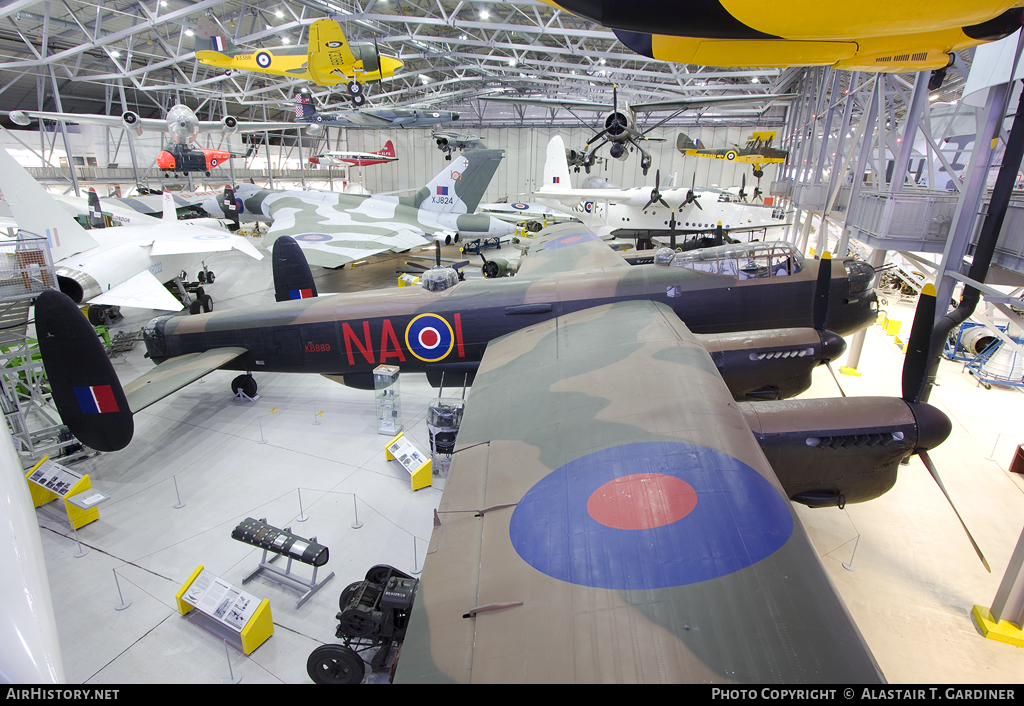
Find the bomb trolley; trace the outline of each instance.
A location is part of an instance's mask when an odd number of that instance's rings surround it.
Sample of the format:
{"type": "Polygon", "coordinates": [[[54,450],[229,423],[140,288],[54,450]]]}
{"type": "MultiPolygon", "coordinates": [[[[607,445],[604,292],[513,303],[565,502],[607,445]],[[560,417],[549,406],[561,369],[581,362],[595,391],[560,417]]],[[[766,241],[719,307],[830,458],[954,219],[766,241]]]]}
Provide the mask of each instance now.
{"type": "Polygon", "coordinates": [[[314,682],[321,684],[359,684],[365,676],[365,663],[362,654],[376,648],[376,652],[369,661],[372,672],[380,672],[386,668],[393,652],[400,647],[404,639],[418,584],[418,580],[388,565],[376,565],[367,572],[364,580],[352,583],[343,590],[339,599],[338,626],[335,634],[344,644],[327,644],[314,649],[307,659],[307,673],[314,682]]]}

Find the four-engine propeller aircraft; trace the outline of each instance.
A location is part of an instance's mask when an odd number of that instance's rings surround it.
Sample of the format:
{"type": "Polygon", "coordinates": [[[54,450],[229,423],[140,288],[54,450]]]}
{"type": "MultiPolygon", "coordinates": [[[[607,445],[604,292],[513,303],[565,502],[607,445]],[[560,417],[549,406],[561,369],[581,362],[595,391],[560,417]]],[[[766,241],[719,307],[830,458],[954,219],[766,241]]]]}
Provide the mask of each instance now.
{"type": "Polygon", "coordinates": [[[296,123],[306,124],[306,131],[309,135],[316,136],[322,134],[325,126],[336,126],[352,129],[409,128],[428,127],[460,119],[458,112],[435,110],[429,108],[385,107],[365,107],[360,109],[328,113],[318,113],[308,89],[301,89],[294,97],[296,123]]]}
{"type": "Polygon", "coordinates": [[[615,159],[626,160],[631,147],[641,152],[641,167],[645,177],[652,163],[651,155],[640,145],[642,141],[662,138],[647,138],[647,134],[680,113],[688,109],[715,106],[727,106],[751,104],[768,104],[776,100],[788,99],[795,96],[790,94],[778,95],[765,94],[759,95],[707,96],[694,99],[674,99],[631,105],[617,98],[617,87],[613,87],[613,102],[609,105],[573,99],[512,97],[508,96],[480,96],[484,100],[498,101],[563,108],[571,112],[575,109],[602,112],[606,112],[600,130],[586,143],[580,163],[588,174],[594,163],[595,152],[606,143],[611,143],[608,154],[615,159]],[[672,111],[671,115],[641,132],[637,126],[637,113],[665,112],[672,111]]]}
{"type": "Polygon", "coordinates": [[[157,225],[131,225],[85,231],[4,149],[0,149],[0,188],[19,227],[27,232],[47,238],[55,267],[59,289],[76,304],[87,303],[178,311],[184,305],[162,283],[177,280],[181,273],[205,269],[203,262],[212,253],[236,249],[259,261],[263,255],[243,237],[231,235],[224,230],[186,221],[161,222],[157,225]]]}
{"type": "Polygon", "coordinates": [[[282,129],[295,129],[295,123],[279,122],[241,122],[232,116],[227,116],[219,121],[201,121],[187,105],[177,104],[169,110],[165,119],[142,118],[134,111],[127,111],[119,116],[110,116],[90,114],[71,114],[35,111],[11,111],[8,116],[16,124],[24,126],[29,124],[31,118],[96,125],[110,128],[125,129],[140,137],[144,131],[167,132],[172,139],[172,145],[158,154],[157,164],[160,169],[183,173],[208,172],[233,157],[247,157],[251,155],[252,147],[244,154],[235,154],[228,151],[194,147],[194,143],[200,133],[219,132],[224,139],[237,132],[253,132],[282,129]]]}
{"type": "MultiPolygon", "coordinates": [[[[311,191],[287,191],[267,189],[251,184],[239,184],[232,190],[239,219],[267,220],[272,223],[262,243],[269,248],[281,235],[293,236],[302,248],[310,264],[326,267],[340,267],[376,254],[401,252],[442,239],[447,245],[463,236],[489,237],[511,235],[515,226],[496,218],[474,212],[505,152],[500,150],[468,151],[442,170],[425,186],[412,196],[366,195],[311,191]]],[[[223,210],[224,199],[215,198],[203,203],[210,215],[234,217],[223,210]]]]}
{"type": "Polygon", "coordinates": [[[660,171],[653,187],[572,189],[562,138],[556,135],[549,141],[544,168],[542,186],[533,196],[541,203],[560,203],[569,208],[589,226],[604,235],[645,240],[658,236],[673,238],[677,235],[709,234],[720,229],[725,232],[745,232],[786,225],[785,211],[771,207],[720,200],[718,193],[695,190],[695,179],[689,189],[682,188],[660,189],[660,171]]]}
{"type": "MultiPolygon", "coordinates": [[[[399,681],[596,681],[610,676],[621,681],[695,680],[876,682],[883,678],[786,499],[819,505],[869,500],[891,488],[901,459],[938,445],[950,430],[948,418],[914,398],[858,398],[735,404],[747,381],[794,383],[840,352],[836,334],[866,326],[875,317],[871,267],[855,262],[806,262],[783,275],[742,280],[676,263],[631,267],[586,229],[566,224],[540,234],[514,279],[459,281],[453,270],[441,267],[424,272],[425,287],[324,296],[192,317],[160,317],[146,327],[146,347],[158,368],[122,389],[112,367],[66,297],[52,291],[38,297],[37,330],[56,405],[75,435],[93,448],[119,449],[132,440],[132,413],[215,368],[327,373],[354,387],[371,387],[373,366],[389,362],[436,379],[476,379],[439,512],[398,674],[399,681]],[[83,408],[79,389],[105,399],[104,409],[83,408]],[[553,647],[537,659],[537,644],[553,647]]],[[[321,674],[343,677],[349,655],[325,656],[321,674]]],[[[249,395],[244,374],[232,384],[249,395]]]]}
{"type": "Polygon", "coordinates": [[[383,148],[376,152],[365,152],[337,150],[328,151],[309,158],[310,163],[319,165],[342,166],[366,166],[393,162],[398,160],[392,141],[388,140],[383,148]]]}
{"type": "Polygon", "coordinates": [[[621,42],[635,52],[659,60],[720,67],[745,66],[772,67],[832,65],[837,69],[894,72],[940,70],[952,64],[952,52],[1005,37],[1020,29],[1024,11],[1016,0],[981,0],[937,4],[917,3],[894,3],[876,0],[854,4],[813,4],[800,0],[779,0],[766,12],[763,3],[714,0],[691,0],[669,12],[661,0],[643,0],[639,3],[610,0],[541,0],[611,28],[621,42]]]}
{"type": "Polygon", "coordinates": [[[251,49],[235,46],[224,36],[214,36],[209,41],[199,40],[197,47],[210,45],[209,49],[196,50],[196,57],[200,63],[230,70],[242,70],[308,80],[320,86],[336,86],[344,83],[356,106],[364,105],[366,99],[362,83],[393,77],[395,71],[404,65],[396,58],[380,55],[377,43],[356,45],[349,44],[339,24],[334,20],[325,18],[317,20],[310,25],[308,46],[251,49]]]}
{"type": "Polygon", "coordinates": [[[677,150],[684,156],[695,156],[744,163],[753,165],[753,175],[759,180],[763,175],[762,165],[772,163],[784,163],[788,157],[788,151],[771,147],[772,142],[776,136],[776,131],[763,130],[753,132],[744,147],[735,146],[728,148],[706,148],[699,140],[695,141],[683,133],[678,134],[676,144],[677,150]]]}

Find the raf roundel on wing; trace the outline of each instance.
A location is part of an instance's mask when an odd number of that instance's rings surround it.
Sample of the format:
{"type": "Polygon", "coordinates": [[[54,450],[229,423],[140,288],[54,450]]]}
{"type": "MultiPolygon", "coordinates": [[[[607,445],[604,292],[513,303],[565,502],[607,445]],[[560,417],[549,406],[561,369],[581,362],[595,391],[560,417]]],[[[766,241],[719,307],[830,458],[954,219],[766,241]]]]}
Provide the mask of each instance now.
{"type": "Polygon", "coordinates": [[[618,446],[592,453],[568,463],[541,479],[526,493],[511,516],[509,532],[512,545],[523,560],[547,576],[578,585],[619,590],[646,590],[688,585],[714,579],[746,568],[772,555],[787,542],[794,528],[789,504],[769,481],[748,465],[718,450],[681,442],[646,442],[618,446]]]}

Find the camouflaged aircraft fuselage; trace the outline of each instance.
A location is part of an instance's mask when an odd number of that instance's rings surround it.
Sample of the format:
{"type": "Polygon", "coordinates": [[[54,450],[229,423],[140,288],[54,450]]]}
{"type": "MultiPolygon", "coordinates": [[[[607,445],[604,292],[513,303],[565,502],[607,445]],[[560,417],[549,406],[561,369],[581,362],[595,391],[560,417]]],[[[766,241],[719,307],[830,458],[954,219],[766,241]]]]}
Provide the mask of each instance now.
{"type": "MultiPolygon", "coordinates": [[[[811,326],[811,309],[817,262],[809,261],[801,272],[788,277],[745,280],[676,267],[651,265],[559,272],[546,268],[511,278],[464,281],[440,293],[413,287],[340,294],[186,317],[161,317],[151,322],[146,331],[147,349],[154,362],[213,348],[242,347],[248,351],[225,368],[252,371],[317,373],[344,376],[345,385],[372,387],[372,370],[379,364],[399,365],[402,371],[455,374],[451,384],[462,381],[462,373],[473,373],[491,339],[570,312],[621,301],[645,299],[669,305],[694,334],[811,326]]],[[[845,336],[875,321],[876,299],[871,288],[871,268],[862,263],[833,261],[828,329],[845,336]]]]}

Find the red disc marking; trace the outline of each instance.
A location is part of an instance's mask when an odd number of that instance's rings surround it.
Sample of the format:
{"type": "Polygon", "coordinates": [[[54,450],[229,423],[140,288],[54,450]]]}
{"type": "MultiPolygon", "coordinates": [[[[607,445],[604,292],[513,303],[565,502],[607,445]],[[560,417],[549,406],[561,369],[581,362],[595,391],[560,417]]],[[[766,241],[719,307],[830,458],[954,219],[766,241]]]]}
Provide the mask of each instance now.
{"type": "Polygon", "coordinates": [[[669,475],[644,473],[620,477],[601,486],[592,493],[587,503],[588,514],[596,521],[605,526],[626,530],[655,528],[670,524],[684,517],[692,511],[697,503],[697,494],[693,487],[681,479],[669,475]]]}
{"type": "Polygon", "coordinates": [[[437,331],[433,329],[427,328],[422,331],[419,337],[421,345],[427,348],[433,348],[438,344],[440,337],[437,331]]]}

